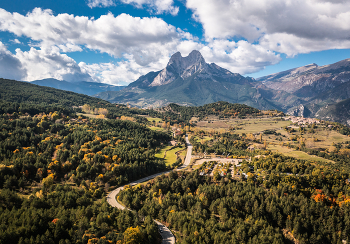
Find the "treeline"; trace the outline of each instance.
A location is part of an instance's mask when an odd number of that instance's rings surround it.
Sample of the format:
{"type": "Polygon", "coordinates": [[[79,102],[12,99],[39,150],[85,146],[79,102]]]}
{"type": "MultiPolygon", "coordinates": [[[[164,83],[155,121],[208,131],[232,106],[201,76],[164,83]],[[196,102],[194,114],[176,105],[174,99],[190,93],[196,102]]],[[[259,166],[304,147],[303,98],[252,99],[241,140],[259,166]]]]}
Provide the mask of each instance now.
{"type": "Polygon", "coordinates": [[[221,101],[196,107],[192,107],[182,106],[175,104],[170,104],[166,107],[162,108],[160,111],[164,113],[163,117],[170,120],[173,123],[180,123],[182,122],[189,123],[192,117],[199,117],[199,120],[201,120],[208,116],[212,115],[219,116],[219,118],[228,118],[235,117],[242,118],[248,115],[256,115],[260,113],[258,109],[242,104],[234,104],[226,102],[221,101]]]}

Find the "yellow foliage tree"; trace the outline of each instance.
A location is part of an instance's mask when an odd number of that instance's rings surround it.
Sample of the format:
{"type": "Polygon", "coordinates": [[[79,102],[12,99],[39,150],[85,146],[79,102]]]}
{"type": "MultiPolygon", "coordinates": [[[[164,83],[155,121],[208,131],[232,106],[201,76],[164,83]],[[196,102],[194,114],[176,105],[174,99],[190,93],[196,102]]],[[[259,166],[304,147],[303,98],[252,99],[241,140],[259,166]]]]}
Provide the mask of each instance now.
{"type": "Polygon", "coordinates": [[[124,233],[123,243],[126,244],[142,244],[143,242],[143,237],[140,229],[138,225],[137,227],[133,228],[134,227],[129,227],[124,233]]]}

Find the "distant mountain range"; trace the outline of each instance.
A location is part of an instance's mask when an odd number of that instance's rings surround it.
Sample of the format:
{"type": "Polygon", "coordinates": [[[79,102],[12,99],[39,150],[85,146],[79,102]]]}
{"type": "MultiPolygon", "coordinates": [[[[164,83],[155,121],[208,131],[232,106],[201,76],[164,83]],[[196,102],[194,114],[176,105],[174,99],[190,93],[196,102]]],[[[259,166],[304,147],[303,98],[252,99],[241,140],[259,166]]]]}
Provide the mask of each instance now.
{"type": "Polygon", "coordinates": [[[276,104],[272,101],[272,98],[285,101],[294,102],[297,98],[288,94],[287,92],[275,91],[268,88],[256,88],[257,82],[252,78],[246,78],[237,73],[233,73],[213,63],[207,64],[199,51],[193,51],[186,57],[182,57],[179,52],[175,53],[170,59],[167,65],[163,70],[156,72],[151,72],[141,77],[121,91],[115,92],[104,92],[97,95],[97,97],[116,103],[127,103],[141,107],[159,107],[164,106],[170,103],[176,103],[182,105],[198,106],[219,101],[226,101],[232,103],[240,103],[261,109],[277,109],[282,110],[284,105],[276,104]],[[261,95],[266,93],[266,96],[261,95]]]}
{"type": "Polygon", "coordinates": [[[312,64],[278,73],[256,79],[263,85],[271,89],[287,92],[299,98],[301,102],[295,106],[286,110],[290,114],[308,117],[314,117],[322,119],[335,121],[350,125],[350,99],[350,59],[346,59],[330,65],[319,66],[312,64]]]}
{"type": "Polygon", "coordinates": [[[82,82],[68,82],[63,80],[59,80],[51,78],[47,79],[39,80],[37,80],[30,82],[30,83],[42,86],[45,86],[58,89],[79,93],[92,96],[102,92],[109,91],[117,91],[121,90],[126,87],[124,86],[116,86],[102,83],[92,82],[80,81],[82,82]]]}
{"type": "Polygon", "coordinates": [[[333,64],[322,66],[312,64],[263,77],[256,79],[244,77],[239,74],[231,72],[213,63],[207,64],[199,51],[193,51],[186,57],[182,57],[178,51],[170,59],[167,65],[163,70],[146,74],[122,90],[102,92],[95,96],[116,103],[127,103],[140,107],[161,107],[173,102],[182,105],[197,106],[219,101],[226,101],[232,103],[242,103],[260,109],[277,109],[291,114],[337,121],[343,123],[350,123],[350,118],[347,114],[350,102],[342,100],[350,98],[350,58],[333,64]]]}

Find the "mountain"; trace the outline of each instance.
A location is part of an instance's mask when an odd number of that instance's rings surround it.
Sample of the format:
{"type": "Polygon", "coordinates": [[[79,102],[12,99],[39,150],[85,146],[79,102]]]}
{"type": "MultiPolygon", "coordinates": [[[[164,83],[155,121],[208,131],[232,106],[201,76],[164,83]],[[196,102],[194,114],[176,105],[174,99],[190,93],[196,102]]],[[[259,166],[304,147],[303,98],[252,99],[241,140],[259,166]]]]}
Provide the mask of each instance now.
{"type": "Polygon", "coordinates": [[[312,64],[269,75],[256,79],[244,77],[239,74],[231,72],[213,63],[209,64],[198,51],[192,51],[187,57],[183,57],[179,52],[173,54],[165,68],[156,72],[151,72],[141,77],[121,91],[109,91],[100,93],[95,96],[116,103],[127,103],[140,107],[161,107],[173,103],[189,106],[198,106],[219,101],[226,101],[232,103],[240,103],[260,109],[276,109],[294,115],[324,119],[330,118],[335,121],[340,122],[348,121],[340,114],[347,114],[347,103],[340,103],[344,100],[350,98],[350,58],[333,64],[321,66],[312,64]],[[333,108],[338,108],[338,112],[330,114],[326,108],[329,104],[333,108]]]}
{"type": "MultiPolygon", "coordinates": [[[[330,65],[319,66],[316,64],[312,64],[297,68],[285,71],[259,78],[257,80],[269,88],[275,90],[282,90],[297,96],[306,100],[309,100],[330,91],[330,90],[334,89],[338,90],[341,85],[348,82],[350,79],[350,59],[346,59],[330,65]]],[[[344,85],[348,87],[348,84],[344,85]]],[[[334,97],[329,99],[334,99],[334,97]]],[[[340,98],[335,98],[335,100],[340,98]]]]}
{"type": "Polygon", "coordinates": [[[163,70],[155,72],[151,72],[141,77],[124,89],[120,91],[111,91],[98,94],[97,97],[116,103],[127,103],[141,107],[159,107],[164,106],[170,103],[176,103],[181,105],[198,106],[219,101],[226,101],[232,103],[240,103],[261,109],[283,109],[283,105],[273,102],[273,99],[287,101],[295,101],[298,99],[283,91],[275,91],[267,87],[255,87],[258,83],[252,78],[244,77],[237,73],[233,73],[226,69],[220,67],[214,63],[208,64],[199,52],[194,50],[186,57],[182,57],[180,52],[173,54],[167,65],[163,70]]]}
{"type": "Polygon", "coordinates": [[[299,98],[299,104],[286,110],[291,114],[306,117],[314,117],[327,120],[331,120],[343,123],[348,123],[350,126],[350,117],[345,118],[350,109],[350,104],[348,100],[350,97],[350,59],[346,59],[336,63],[322,66],[312,64],[266,76],[257,79],[260,83],[261,86],[265,86],[274,90],[284,91],[299,98]]]}
{"type": "Polygon", "coordinates": [[[92,96],[101,92],[108,91],[118,91],[126,87],[124,86],[118,86],[110,85],[102,83],[92,82],[80,81],[82,82],[68,82],[63,80],[59,80],[51,78],[48,79],[38,80],[37,80],[30,82],[30,83],[42,86],[45,86],[58,89],[79,93],[92,96]]]}

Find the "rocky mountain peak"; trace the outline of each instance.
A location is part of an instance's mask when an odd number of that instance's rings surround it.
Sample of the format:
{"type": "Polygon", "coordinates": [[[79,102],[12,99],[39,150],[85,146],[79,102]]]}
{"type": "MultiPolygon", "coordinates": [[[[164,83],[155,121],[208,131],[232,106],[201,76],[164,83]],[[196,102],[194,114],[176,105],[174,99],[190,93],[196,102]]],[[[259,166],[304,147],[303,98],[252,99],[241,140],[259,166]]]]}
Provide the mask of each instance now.
{"type": "Polygon", "coordinates": [[[162,70],[150,85],[151,86],[158,86],[167,84],[171,82],[177,78],[180,77],[184,79],[192,75],[197,72],[207,69],[208,65],[203,57],[199,51],[193,50],[188,56],[182,57],[181,53],[177,52],[171,56],[166,68],[162,70]]]}

